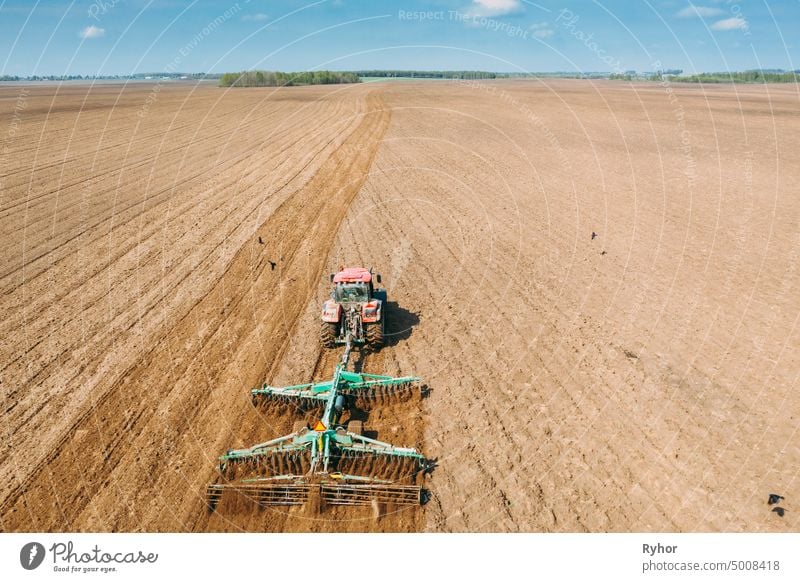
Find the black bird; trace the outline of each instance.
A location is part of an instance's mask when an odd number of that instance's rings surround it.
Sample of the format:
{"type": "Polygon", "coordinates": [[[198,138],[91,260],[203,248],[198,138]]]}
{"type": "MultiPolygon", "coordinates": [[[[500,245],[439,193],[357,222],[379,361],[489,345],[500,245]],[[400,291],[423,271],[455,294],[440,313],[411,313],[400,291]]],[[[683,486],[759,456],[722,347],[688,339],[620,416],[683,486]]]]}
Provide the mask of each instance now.
{"type": "Polygon", "coordinates": [[[785,509],[781,507],[776,507],[772,509],[772,513],[773,512],[777,513],[779,517],[784,517],[785,511],[785,509]]]}
{"type": "Polygon", "coordinates": [[[593,231],[591,234],[591,240],[593,240],[598,236],[597,233],[593,231]]]}
{"type": "Polygon", "coordinates": [[[600,255],[602,256],[607,254],[607,253],[605,250],[601,252],[600,255]]]}
{"type": "Polygon", "coordinates": [[[259,244],[264,244],[261,236],[259,236],[258,239],[259,244]]]}
{"type": "Polygon", "coordinates": [[[771,493],[769,496],[768,501],[768,505],[773,505],[779,503],[782,499],[783,501],[784,497],[778,494],[771,493]]]}
{"type": "Polygon", "coordinates": [[[271,267],[272,268],[270,269],[274,271],[275,267],[276,267],[277,263],[270,260],[268,260],[269,263],[271,267]]]}

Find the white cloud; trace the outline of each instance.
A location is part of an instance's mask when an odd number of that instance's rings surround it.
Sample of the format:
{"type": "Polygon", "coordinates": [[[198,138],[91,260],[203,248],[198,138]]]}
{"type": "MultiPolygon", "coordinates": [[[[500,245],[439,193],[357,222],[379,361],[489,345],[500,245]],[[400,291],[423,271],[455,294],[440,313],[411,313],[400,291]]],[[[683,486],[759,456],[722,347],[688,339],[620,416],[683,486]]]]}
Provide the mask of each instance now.
{"type": "Polygon", "coordinates": [[[521,11],[523,7],[520,0],[474,0],[467,14],[478,16],[498,16],[521,11]]]}
{"type": "Polygon", "coordinates": [[[748,24],[744,18],[738,16],[716,21],[711,25],[711,29],[720,31],[741,30],[747,30],[748,24]]]}
{"type": "Polygon", "coordinates": [[[244,15],[240,18],[244,21],[263,21],[268,19],[268,15],[263,13],[258,13],[256,14],[250,14],[244,15]]]}
{"type": "Polygon", "coordinates": [[[545,39],[554,36],[554,30],[550,29],[540,28],[533,31],[533,36],[540,39],[545,39]]]}
{"type": "Polygon", "coordinates": [[[724,13],[723,9],[712,7],[697,6],[691,3],[690,5],[678,12],[677,16],[681,18],[688,18],[699,17],[704,18],[717,16],[724,13]]]}
{"type": "Polygon", "coordinates": [[[103,37],[105,34],[105,29],[90,25],[83,29],[79,34],[80,37],[84,39],[90,39],[103,37]]]}

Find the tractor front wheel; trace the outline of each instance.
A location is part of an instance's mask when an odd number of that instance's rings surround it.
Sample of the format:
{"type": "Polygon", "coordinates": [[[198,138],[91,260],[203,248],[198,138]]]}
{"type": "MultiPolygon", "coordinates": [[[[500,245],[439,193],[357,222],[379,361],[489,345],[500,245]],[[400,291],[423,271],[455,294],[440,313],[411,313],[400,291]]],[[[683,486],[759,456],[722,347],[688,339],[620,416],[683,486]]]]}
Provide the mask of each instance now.
{"type": "Polygon", "coordinates": [[[336,344],[337,329],[338,325],[337,323],[322,322],[320,330],[320,338],[323,347],[328,349],[335,348],[336,344]]]}

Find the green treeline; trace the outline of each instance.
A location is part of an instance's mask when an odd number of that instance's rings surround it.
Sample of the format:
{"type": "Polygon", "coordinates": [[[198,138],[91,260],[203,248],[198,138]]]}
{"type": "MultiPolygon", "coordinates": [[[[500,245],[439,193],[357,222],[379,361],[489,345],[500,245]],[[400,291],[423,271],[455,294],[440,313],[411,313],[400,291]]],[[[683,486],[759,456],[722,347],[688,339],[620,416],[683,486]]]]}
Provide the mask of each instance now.
{"type": "MultiPolygon", "coordinates": [[[[219,82],[221,87],[264,87],[351,83],[359,83],[362,78],[408,78],[431,79],[462,79],[466,80],[516,78],[541,75],[535,74],[502,73],[478,71],[368,70],[361,70],[349,72],[323,71],[291,72],[261,71],[248,71],[222,74],[219,82]]],[[[675,82],[704,83],[785,83],[798,82],[800,74],[796,71],[766,71],[756,70],[736,72],[704,73],[683,76],[680,70],[668,70],[663,72],[638,74],[634,72],[616,73],[600,73],[592,74],[600,78],[629,81],[640,80],[660,81],[666,79],[675,82]]],[[[571,76],[564,73],[542,74],[542,76],[571,76]]],[[[586,77],[591,75],[584,74],[572,76],[586,77]]]]}
{"type": "Polygon", "coordinates": [[[292,72],[262,71],[245,71],[233,73],[225,73],[220,78],[219,84],[223,87],[270,87],[327,84],[360,83],[360,78],[356,73],[350,72],[320,71],[292,72]]]}
{"type": "Polygon", "coordinates": [[[433,71],[411,70],[362,70],[354,72],[360,77],[371,77],[375,78],[388,77],[413,78],[454,79],[491,79],[500,78],[508,76],[507,74],[481,71],[433,71]]]}
{"type": "Polygon", "coordinates": [[[220,78],[219,84],[223,87],[235,87],[290,86],[324,84],[359,83],[362,77],[375,78],[410,78],[433,79],[493,79],[518,75],[478,71],[431,71],[409,70],[363,70],[350,72],[323,71],[303,72],[251,71],[247,71],[223,74],[220,78]]]}
{"type": "Polygon", "coordinates": [[[757,70],[739,72],[703,73],[695,75],[685,76],[677,76],[670,78],[671,81],[679,82],[702,83],[790,83],[798,82],[798,73],[794,72],[765,72],[757,70]]]}

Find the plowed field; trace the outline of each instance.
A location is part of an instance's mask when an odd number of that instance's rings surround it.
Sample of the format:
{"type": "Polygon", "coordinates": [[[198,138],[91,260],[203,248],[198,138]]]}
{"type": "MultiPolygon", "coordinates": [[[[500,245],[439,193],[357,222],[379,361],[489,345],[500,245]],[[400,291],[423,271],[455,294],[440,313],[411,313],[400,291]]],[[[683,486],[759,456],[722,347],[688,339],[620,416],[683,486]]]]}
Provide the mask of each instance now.
{"type": "Polygon", "coordinates": [[[12,531],[797,531],[800,524],[800,329],[800,119],[797,90],[789,86],[675,86],[573,81],[383,83],[347,86],[228,90],[188,84],[0,87],[0,313],[0,383],[3,410],[0,464],[0,530],[12,531]],[[214,479],[218,454],[288,432],[294,419],[263,416],[251,406],[248,389],[261,383],[292,384],[329,377],[338,356],[318,345],[318,308],[328,292],[327,274],[341,264],[376,266],[389,292],[389,345],[360,361],[367,372],[422,376],[432,393],[419,404],[374,411],[365,424],[386,441],[418,448],[439,462],[426,484],[434,496],[426,506],[383,513],[371,508],[315,512],[306,508],[206,512],[205,485],[214,479]],[[769,511],[768,493],[784,494],[785,517],[769,511]]]}

